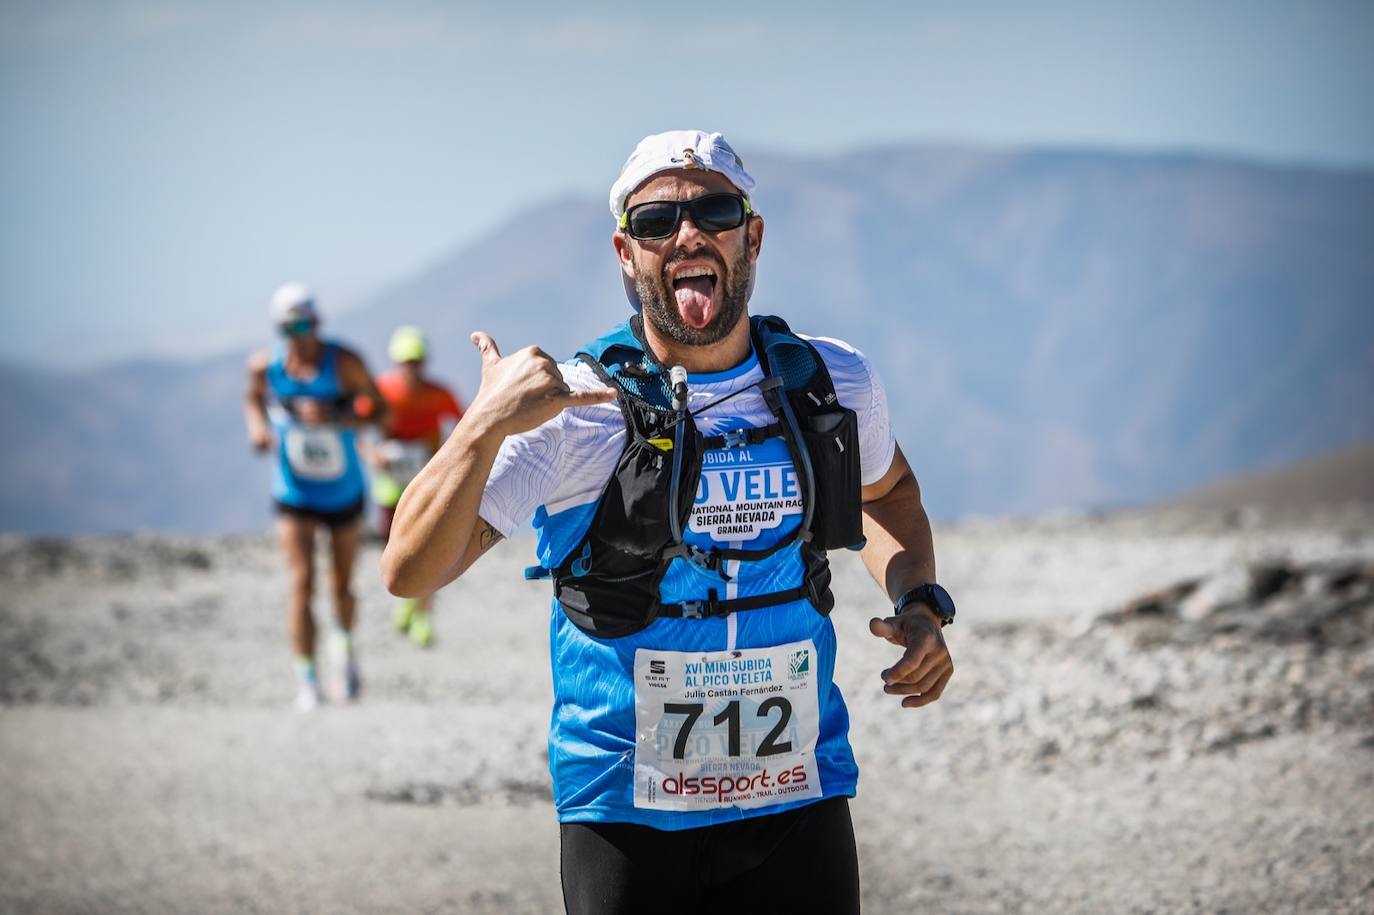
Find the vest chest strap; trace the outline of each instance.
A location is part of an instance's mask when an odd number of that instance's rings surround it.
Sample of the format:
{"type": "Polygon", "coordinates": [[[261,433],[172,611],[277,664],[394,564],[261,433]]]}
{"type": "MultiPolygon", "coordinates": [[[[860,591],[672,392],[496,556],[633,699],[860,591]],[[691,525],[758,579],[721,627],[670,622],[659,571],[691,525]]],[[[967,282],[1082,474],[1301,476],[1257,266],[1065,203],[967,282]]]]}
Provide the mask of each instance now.
{"type": "Polygon", "coordinates": [[[702,444],[704,450],[725,449],[761,444],[768,439],[784,435],[784,427],[782,423],[776,422],[764,427],[740,429],[718,435],[703,437],[702,444]]]}
{"type": "Polygon", "coordinates": [[[684,601],[680,603],[660,604],[656,616],[662,618],[678,618],[697,619],[717,617],[723,618],[732,613],[741,612],[789,603],[810,597],[811,591],[807,585],[796,588],[749,597],[719,600],[713,596],[705,600],[684,601]]]}
{"type": "Polygon", "coordinates": [[[725,559],[729,558],[718,548],[706,549],[684,542],[668,548],[663,551],[663,561],[668,562],[676,558],[682,558],[708,571],[720,574],[725,581],[729,581],[730,577],[720,570],[725,559]]]}
{"type": "Polygon", "coordinates": [[[784,537],[770,547],[754,550],[739,548],[712,547],[707,550],[685,542],[666,548],[662,554],[664,562],[677,558],[683,558],[707,570],[721,575],[727,582],[730,578],[721,571],[724,560],[735,559],[743,561],[759,561],[793,545],[798,542],[805,543],[809,542],[814,538],[810,531],[798,530],[794,537],[784,537]]]}

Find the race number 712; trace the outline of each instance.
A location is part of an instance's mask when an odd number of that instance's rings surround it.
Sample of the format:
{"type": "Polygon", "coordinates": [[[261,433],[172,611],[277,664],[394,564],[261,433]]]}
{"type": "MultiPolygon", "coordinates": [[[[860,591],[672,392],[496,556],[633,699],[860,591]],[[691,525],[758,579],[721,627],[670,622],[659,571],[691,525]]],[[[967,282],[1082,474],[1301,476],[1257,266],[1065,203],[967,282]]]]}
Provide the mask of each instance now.
{"type": "MultiPolygon", "coordinates": [[[[792,712],[791,703],[784,697],[771,697],[757,706],[756,717],[767,720],[775,709],[780,712],[778,719],[758,747],[755,755],[762,757],[791,752],[792,742],[778,740],[790,720],[792,712]]],[[[685,759],[687,742],[694,726],[706,709],[703,703],[668,702],[663,705],[665,714],[683,714],[686,718],[674,742],[673,759],[685,759]]],[[[741,720],[740,704],[738,700],[732,700],[711,720],[714,725],[726,724],[728,728],[728,755],[734,757],[741,755],[741,720]]]]}

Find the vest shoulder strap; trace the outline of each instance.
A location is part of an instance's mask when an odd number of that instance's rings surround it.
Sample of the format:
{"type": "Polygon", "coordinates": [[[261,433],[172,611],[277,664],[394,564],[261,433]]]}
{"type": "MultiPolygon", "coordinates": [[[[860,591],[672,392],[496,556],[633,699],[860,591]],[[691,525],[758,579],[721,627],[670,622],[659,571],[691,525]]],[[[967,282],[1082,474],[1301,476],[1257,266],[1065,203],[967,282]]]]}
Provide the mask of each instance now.
{"type": "Polygon", "coordinates": [[[751,331],[764,375],[775,374],[781,379],[785,390],[803,395],[817,408],[828,407],[835,402],[833,381],[828,369],[816,348],[808,341],[795,334],[781,317],[770,315],[751,317],[751,331]]]}
{"type": "Polygon", "coordinates": [[[581,350],[577,355],[593,367],[602,381],[618,391],[624,408],[624,401],[627,397],[641,405],[657,410],[671,410],[671,396],[665,371],[648,354],[648,349],[643,340],[641,318],[635,315],[581,350]]]}
{"type": "Polygon", "coordinates": [[[630,319],[622,322],[607,333],[581,348],[579,354],[585,353],[604,366],[610,367],[629,361],[641,361],[644,354],[643,348],[632,328],[630,319]]]}

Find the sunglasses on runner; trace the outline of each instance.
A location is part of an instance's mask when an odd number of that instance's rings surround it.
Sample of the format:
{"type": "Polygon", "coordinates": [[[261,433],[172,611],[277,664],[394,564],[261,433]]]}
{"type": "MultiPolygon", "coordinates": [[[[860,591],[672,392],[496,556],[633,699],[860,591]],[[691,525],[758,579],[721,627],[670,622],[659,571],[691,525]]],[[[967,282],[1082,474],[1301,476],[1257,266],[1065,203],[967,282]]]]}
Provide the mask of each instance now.
{"type": "Polygon", "coordinates": [[[640,240],[660,239],[670,236],[677,230],[684,212],[690,215],[695,226],[700,230],[713,233],[736,229],[753,213],[749,201],[741,195],[729,193],[712,193],[686,201],[650,201],[630,207],[621,217],[620,226],[630,237],[640,240]]]}
{"type": "Polygon", "coordinates": [[[290,337],[303,335],[310,332],[314,328],[315,324],[313,319],[306,318],[284,323],[278,325],[279,332],[284,336],[290,337]]]}

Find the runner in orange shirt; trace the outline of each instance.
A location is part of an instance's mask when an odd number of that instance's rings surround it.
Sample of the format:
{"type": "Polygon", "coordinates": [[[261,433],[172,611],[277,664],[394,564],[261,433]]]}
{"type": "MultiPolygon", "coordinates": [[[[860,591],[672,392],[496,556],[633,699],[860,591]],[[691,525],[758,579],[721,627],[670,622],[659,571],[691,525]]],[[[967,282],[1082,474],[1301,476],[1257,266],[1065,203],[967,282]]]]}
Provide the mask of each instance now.
{"type": "MultiPolygon", "coordinates": [[[[377,377],[377,386],[389,408],[391,417],[381,441],[372,454],[374,469],[372,492],[378,507],[378,532],[384,543],[388,538],[395,509],[404,488],[439,448],[445,421],[457,422],[462,416],[462,407],[450,389],[426,377],[424,373],[427,343],[423,333],[414,326],[402,326],[394,332],[389,342],[388,353],[395,367],[377,377]]],[[[395,607],[393,621],[398,631],[409,635],[416,644],[427,648],[433,641],[433,630],[430,615],[433,595],[420,599],[401,599],[395,607]]]]}

